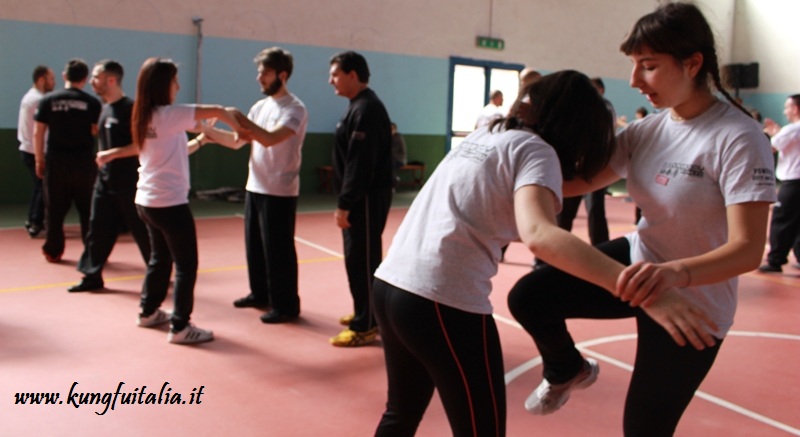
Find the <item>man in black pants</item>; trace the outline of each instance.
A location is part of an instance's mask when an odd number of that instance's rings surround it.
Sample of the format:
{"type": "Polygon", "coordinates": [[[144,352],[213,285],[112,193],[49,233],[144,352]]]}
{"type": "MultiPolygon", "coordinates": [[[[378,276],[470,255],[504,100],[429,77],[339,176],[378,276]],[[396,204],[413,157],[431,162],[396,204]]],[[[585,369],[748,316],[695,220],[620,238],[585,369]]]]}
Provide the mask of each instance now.
{"type": "Polygon", "coordinates": [[[126,225],[137,245],[146,264],[150,255],[150,245],[147,230],[137,213],[134,202],[138,177],[138,148],[132,143],[131,122],[133,100],[124,95],[121,85],[124,72],[120,64],[112,60],[103,60],[94,65],[91,82],[94,91],[104,102],[99,120],[99,150],[95,158],[100,170],[93,191],[89,230],[85,242],[85,248],[78,264],[78,270],[84,274],[82,281],[68,288],[69,292],[77,292],[103,289],[102,270],[115,244],[122,225],[126,225]]]}
{"type": "Polygon", "coordinates": [[[293,71],[293,55],[278,46],[260,51],[254,60],[257,65],[257,80],[265,97],[254,104],[246,117],[237,115],[240,123],[250,131],[252,138],[243,138],[221,129],[204,129],[204,135],[214,142],[235,150],[251,142],[251,150],[245,200],[245,243],[250,294],[233,301],[236,308],[269,307],[269,311],[261,315],[261,321],[268,324],[291,322],[298,319],[300,312],[300,299],[298,285],[298,264],[295,244],[296,212],[299,193],[302,150],[309,115],[302,101],[289,91],[287,83],[293,71]]]}
{"type": "Polygon", "coordinates": [[[97,172],[94,147],[97,123],[101,108],[100,102],[82,90],[86,83],[89,71],[85,62],[79,59],[72,59],[67,64],[63,75],[66,89],[47,94],[41,99],[35,116],[34,141],[36,173],[44,182],[46,240],[42,248],[43,254],[48,262],[55,263],[61,260],[65,247],[64,220],[71,203],[75,203],[80,219],[82,242],[88,231],[92,190],[97,172]],[[44,143],[47,132],[47,152],[45,156],[44,143]]]}
{"type": "Polygon", "coordinates": [[[20,143],[19,149],[23,163],[29,171],[33,184],[33,190],[29,206],[27,219],[25,226],[30,237],[35,238],[44,228],[44,196],[42,186],[42,180],[36,176],[35,165],[35,156],[33,143],[34,115],[40,100],[44,94],[53,91],[55,84],[54,72],[47,66],[39,65],[32,72],[33,85],[21,99],[18,122],[18,130],[17,137],[20,143]]]}
{"type": "Polygon", "coordinates": [[[337,54],[331,60],[329,83],[334,87],[336,94],[349,99],[350,105],[336,128],[333,152],[334,187],[338,195],[338,204],[334,216],[336,225],[343,231],[345,262],[351,293],[354,301],[354,315],[341,318],[340,322],[349,326],[329,341],[335,346],[348,347],[360,346],[375,341],[378,329],[371,306],[370,297],[375,271],[382,260],[382,249],[381,236],[386,223],[391,202],[393,175],[392,168],[390,119],[384,106],[377,96],[368,86],[370,73],[366,60],[359,54],[351,51],[337,54]]]}
{"type": "Polygon", "coordinates": [[[781,182],[778,192],[778,201],[773,207],[769,231],[769,237],[770,249],[767,256],[767,263],[759,267],[759,271],[765,273],[782,273],[782,265],[787,263],[790,250],[794,252],[795,258],[800,262],[800,193],[800,93],[788,97],[784,104],[784,114],[789,122],[786,126],[782,127],[770,119],[765,120],[764,127],[764,132],[770,136],[773,150],[779,152],[775,175],[781,182]]]}

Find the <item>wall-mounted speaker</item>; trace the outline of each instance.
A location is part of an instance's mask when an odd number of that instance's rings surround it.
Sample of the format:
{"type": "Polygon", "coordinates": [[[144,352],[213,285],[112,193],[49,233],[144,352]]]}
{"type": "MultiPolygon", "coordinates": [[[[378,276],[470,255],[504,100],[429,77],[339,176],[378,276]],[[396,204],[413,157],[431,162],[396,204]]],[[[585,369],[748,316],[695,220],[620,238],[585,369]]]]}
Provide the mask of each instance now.
{"type": "Polygon", "coordinates": [[[740,63],[738,64],[730,64],[725,66],[723,72],[723,79],[728,86],[735,89],[757,88],[759,85],[759,63],[752,63],[746,64],[740,63]]]}

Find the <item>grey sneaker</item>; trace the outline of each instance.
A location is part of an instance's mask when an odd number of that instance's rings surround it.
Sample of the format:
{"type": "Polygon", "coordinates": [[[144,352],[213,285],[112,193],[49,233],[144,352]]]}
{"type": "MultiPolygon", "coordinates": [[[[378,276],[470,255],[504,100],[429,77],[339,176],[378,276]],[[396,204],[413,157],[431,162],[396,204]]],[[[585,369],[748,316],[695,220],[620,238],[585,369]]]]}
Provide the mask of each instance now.
{"type": "Polygon", "coordinates": [[[209,330],[204,330],[196,327],[190,324],[188,324],[183,330],[176,332],[170,331],[168,335],[168,342],[176,344],[193,344],[211,341],[214,339],[213,332],[209,330]]]}
{"type": "Polygon", "coordinates": [[[140,327],[152,327],[164,324],[170,321],[170,314],[167,313],[160,309],[157,309],[154,313],[149,316],[143,316],[139,313],[137,324],[140,327]]]}
{"type": "Polygon", "coordinates": [[[550,384],[545,378],[537,388],[525,401],[525,409],[530,413],[536,415],[545,415],[553,413],[566,403],[572,390],[587,388],[597,380],[599,372],[599,365],[593,358],[587,358],[584,362],[584,366],[578,374],[569,381],[561,384],[550,384]]]}

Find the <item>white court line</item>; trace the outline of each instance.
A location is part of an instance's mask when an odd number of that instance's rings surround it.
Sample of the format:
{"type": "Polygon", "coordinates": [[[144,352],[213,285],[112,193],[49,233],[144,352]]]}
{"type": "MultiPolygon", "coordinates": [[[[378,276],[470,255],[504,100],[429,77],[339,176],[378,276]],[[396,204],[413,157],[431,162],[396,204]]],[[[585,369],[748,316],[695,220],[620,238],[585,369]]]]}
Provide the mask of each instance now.
{"type": "MultiPolygon", "coordinates": [[[[727,401],[699,390],[696,390],[695,396],[721,407],[775,428],[779,429],[796,436],[800,436],[800,430],[727,401]]],[[[611,357],[593,351],[588,348],[596,345],[620,341],[636,339],[638,334],[623,334],[589,340],[576,344],[576,348],[585,354],[629,372],[633,372],[633,366],[611,357]]],[[[507,385],[524,373],[540,365],[542,361],[540,356],[528,361],[507,372],[504,380],[507,385]]],[[[735,336],[796,340],[800,341],[800,336],[787,334],[739,331],[730,331],[728,335],[735,336]]],[[[342,254],[298,237],[294,237],[296,241],[338,257],[344,257],[342,254]]],[[[516,321],[494,313],[495,319],[507,325],[523,330],[522,326],[516,321]]]]}
{"type": "MultiPolygon", "coordinates": [[[[295,236],[294,239],[299,242],[308,246],[337,257],[343,258],[344,256],[343,254],[327,248],[323,246],[316,244],[302,238],[295,236]]],[[[244,218],[244,215],[238,213],[234,215],[240,218],[244,218]]]]}
{"type": "Polygon", "coordinates": [[[343,258],[345,256],[338,252],[332,250],[320,245],[318,245],[307,240],[295,236],[294,239],[299,242],[329,254],[335,256],[343,258]]]}
{"type": "MultiPolygon", "coordinates": [[[[711,403],[767,425],[781,430],[796,436],[800,436],[800,430],[722,399],[699,390],[694,395],[711,403]]],[[[634,366],[605,355],[592,351],[586,348],[601,344],[634,339],[638,336],[635,334],[623,334],[589,340],[576,344],[576,348],[588,355],[627,371],[632,372],[634,366]]],[[[783,334],[762,332],[736,331],[729,331],[728,336],[753,337],[792,340],[800,341],[800,335],[783,334]]],[[[542,357],[538,356],[520,365],[506,373],[505,380],[507,385],[524,373],[542,364],[542,357]]],[[[495,314],[494,318],[503,323],[522,330],[521,325],[514,320],[495,314]]]]}

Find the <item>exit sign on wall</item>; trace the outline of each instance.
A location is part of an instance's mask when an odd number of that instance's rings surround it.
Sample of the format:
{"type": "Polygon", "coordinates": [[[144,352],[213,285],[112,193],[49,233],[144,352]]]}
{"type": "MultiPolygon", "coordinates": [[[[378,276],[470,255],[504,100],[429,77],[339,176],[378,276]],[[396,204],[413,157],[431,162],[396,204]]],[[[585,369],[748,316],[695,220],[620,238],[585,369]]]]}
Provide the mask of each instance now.
{"type": "Polygon", "coordinates": [[[497,38],[477,36],[476,41],[476,46],[480,48],[484,48],[498,50],[503,50],[505,45],[504,40],[497,38]]]}

